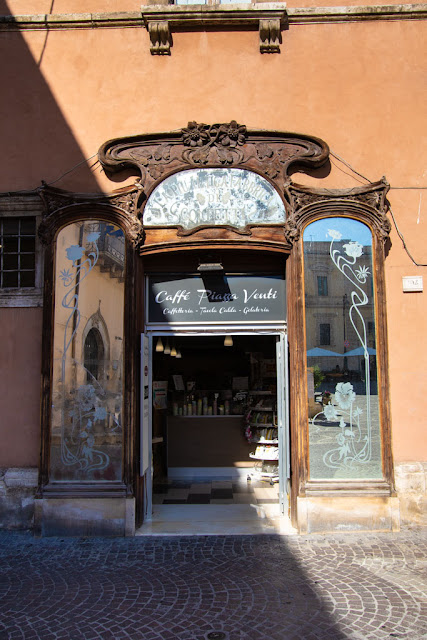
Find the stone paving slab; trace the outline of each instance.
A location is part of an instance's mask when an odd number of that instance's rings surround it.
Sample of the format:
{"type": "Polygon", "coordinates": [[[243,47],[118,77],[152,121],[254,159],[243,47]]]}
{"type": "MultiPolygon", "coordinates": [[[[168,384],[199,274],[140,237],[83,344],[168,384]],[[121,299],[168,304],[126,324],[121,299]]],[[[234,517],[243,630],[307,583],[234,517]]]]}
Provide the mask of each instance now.
{"type": "Polygon", "coordinates": [[[369,640],[422,640],[427,638],[427,583],[426,560],[427,536],[425,531],[413,530],[392,534],[381,534],[310,536],[226,536],[144,537],[128,539],[70,538],[35,539],[30,533],[0,532],[0,640],[7,640],[369,640]]]}

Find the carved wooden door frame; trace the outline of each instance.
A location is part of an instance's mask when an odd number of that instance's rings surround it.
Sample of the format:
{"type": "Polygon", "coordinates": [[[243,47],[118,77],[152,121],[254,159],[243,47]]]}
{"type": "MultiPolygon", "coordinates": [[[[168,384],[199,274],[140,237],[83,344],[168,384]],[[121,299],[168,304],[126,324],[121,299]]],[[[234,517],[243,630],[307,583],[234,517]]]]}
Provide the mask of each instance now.
{"type": "MultiPolygon", "coordinates": [[[[39,233],[46,246],[44,326],[52,326],[53,312],[52,292],[54,284],[54,241],[59,230],[70,222],[96,217],[120,225],[127,237],[126,274],[126,309],[142,309],[143,301],[140,297],[144,261],[137,258],[172,251],[243,249],[253,251],[268,251],[287,255],[288,303],[288,324],[291,378],[290,385],[292,494],[292,514],[296,514],[297,497],[310,492],[377,491],[393,494],[393,475],[388,387],[387,332],[384,269],[385,245],[390,231],[386,197],[389,187],[385,179],[365,186],[342,190],[318,189],[301,186],[292,182],[290,172],[304,167],[313,170],[327,164],[329,156],[328,144],[317,138],[287,132],[252,130],[233,121],[228,123],[208,125],[191,122],[183,129],[167,133],[139,135],[107,141],[99,149],[99,159],[107,174],[130,169],[140,175],[134,185],[108,194],[76,194],[45,186],[40,191],[45,211],[39,233]],[[373,255],[376,267],[376,313],[379,350],[379,379],[384,469],[384,482],[341,482],[335,484],[309,481],[308,476],[308,424],[305,344],[303,282],[303,256],[302,233],[305,226],[316,219],[336,216],[350,217],[367,224],[373,235],[373,255]],[[175,173],[196,168],[237,168],[257,173],[273,185],[283,202],[287,217],[282,224],[247,225],[243,231],[231,225],[201,226],[187,233],[180,225],[156,227],[144,226],[144,208],[151,193],[164,180],[175,173]]],[[[129,494],[137,489],[138,414],[136,345],[142,330],[142,313],[126,313],[126,348],[125,395],[129,407],[126,423],[123,485],[129,494]]],[[[49,486],[49,423],[52,341],[47,335],[43,342],[43,389],[40,494],[49,486]]]]}

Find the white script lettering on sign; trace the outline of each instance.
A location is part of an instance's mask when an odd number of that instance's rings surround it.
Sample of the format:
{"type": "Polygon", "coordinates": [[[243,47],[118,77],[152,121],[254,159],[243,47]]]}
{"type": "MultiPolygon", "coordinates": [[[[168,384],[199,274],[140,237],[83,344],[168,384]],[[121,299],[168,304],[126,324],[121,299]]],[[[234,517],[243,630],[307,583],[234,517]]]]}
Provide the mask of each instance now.
{"type": "Polygon", "coordinates": [[[197,275],[177,276],[150,276],[148,291],[147,322],[160,323],[191,322],[209,322],[213,319],[217,322],[278,322],[286,320],[286,281],[282,276],[266,275],[232,275],[222,274],[209,284],[210,274],[202,276],[197,275]]]}
{"type": "Polygon", "coordinates": [[[145,226],[180,226],[186,229],[190,229],[203,225],[229,225],[242,228],[249,224],[283,224],[286,217],[284,205],[278,194],[269,182],[257,174],[246,170],[237,169],[207,168],[183,171],[166,178],[150,195],[143,214],[143,221],[145,226]]]}

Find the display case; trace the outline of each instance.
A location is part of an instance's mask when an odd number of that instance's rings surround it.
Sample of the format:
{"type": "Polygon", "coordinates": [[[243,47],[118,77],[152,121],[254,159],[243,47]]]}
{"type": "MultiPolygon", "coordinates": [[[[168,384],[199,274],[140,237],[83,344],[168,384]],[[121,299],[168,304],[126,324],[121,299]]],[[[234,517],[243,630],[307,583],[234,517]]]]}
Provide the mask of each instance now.
{"type": "Polygon", "coordinates": [[[233,381],[225,388],[199,388],[198,381],[193,383],[187,380],[185,384],[178,379],[173,382],[185,388],[171,390],[169,395],[168,410],[168,467],[198,467],[202,468],[221,467],[235,468],[244,465],[249,456],[250,448],[244,437],[242,428],[247,402],[247,392],[233,389],[233,381]]]}
{"type": "Polygon", "coordinates": [[[230,389],[200,389],[189,391],[175,391],[171,392],[170,412],[173,416],[184,417],[188,417],[237,416],[243,416],[246,404],[246,394],[243,392],[236,392],[230,389]]]}

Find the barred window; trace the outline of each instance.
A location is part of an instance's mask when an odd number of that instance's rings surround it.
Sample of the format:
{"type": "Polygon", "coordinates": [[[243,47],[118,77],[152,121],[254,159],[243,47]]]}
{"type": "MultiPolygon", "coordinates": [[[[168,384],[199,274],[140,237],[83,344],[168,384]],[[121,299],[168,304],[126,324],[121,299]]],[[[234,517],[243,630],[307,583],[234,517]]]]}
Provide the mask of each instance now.
{"type": "Polygon", "coordinates": [[[0,288],[18,288],[35,287],[36,229],[36,217],[2,217],[0,220],[0,288]]]}

